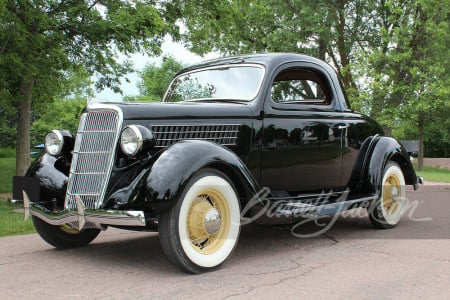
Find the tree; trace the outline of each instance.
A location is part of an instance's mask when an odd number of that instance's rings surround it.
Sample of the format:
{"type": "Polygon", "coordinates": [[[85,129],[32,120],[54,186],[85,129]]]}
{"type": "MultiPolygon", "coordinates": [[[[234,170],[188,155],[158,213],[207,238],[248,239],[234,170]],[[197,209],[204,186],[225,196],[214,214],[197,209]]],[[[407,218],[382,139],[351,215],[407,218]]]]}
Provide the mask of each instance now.
{"type": "Polygon", "coordinates": [[[161,101],[168,86],[175,74],[183,68],[183,64],[174,58],[170,56],[166,56],[162,58],[162,62],[160,66],[153,64],[147,65],[141,73],[141,81],[139,85],[139,88],[141,96],[137,99],[144,102],[144,100],[151,101],[161,101]]]}
{"type": "Polygon", "coordinates": [[[227,54],[257,52],[297,52],[309,54],[330,62],[341,76],[354,108],[369,114],[386,126],[391,128],[414,119],[420,141],[422,158],[426,122],[445,122],[436,112],[437,109],[445,111],[444,115],[449,116],[448,102],[443,101],[448,97],[449,89],[447,70],[449,61],[449,1],[425,0],[336,0],[253,0],[249,1],[239,0],[222,1],[202,0],[176,0],[165,4],[172,17],[177,16],[188,28],[180,37],[192,51],[202,55],[212,50],[227,54]]]}
{"type": "Polygon", "coordinates": [[[32,123],[30,132],[32,145],[41,144],[48,132],[54,129],[62,129],[67,130],[74,134],[76,133],[81,112],[86,105],[88,99],[94,95],[94,93],[91,87],[93,83],[88,73],[82,68],[68,72],[61,85],[59,94],[50,101],[41,104],[40,106],[33,109],[32,123]]]}
{"type": "Polygon", "coordinates": [[[42,143],[46,134],[54,129],[62,129],[70,131],[74,136],[77,131],[78,124],[80,115],[83,109],[86,105],[86,98],[77,98],[71,99],[67,98],[57,100],[52,103],[48,103],[45,106],[46,110],[41,114],[40,118],[32,123],[31,130],[31,142],[35,145],[42,143]]]}
{"type": "Polygon", "coordinates": [[[225,1],[197,0],[190,1],[176,0],[167,4],[167,10],[178,16],[186,26],[187,30],[181,37],[192,51],[199,54],[204,54],[213,50],[229,54],[259,52],[296,52],[308,54],[328,61],[335,66],[342,77],[347,90],[351,91],[354,96],[358,95],[358,82],[354,79],[353,64],[357,63],[355,53],[358,48],[365,50],[372,41],[374,33],[371,29],[374,8],[376,1],[366,1],[344,0],[335,1],[327,0],[254,0],[250,1],[238,0],[225,1]]]}
{"type": "Polygon", "coordinates": [[[418,133],[419,149],[418,169],[422,171],[426,123],[445,121],[450,113],[450,105],[447,99],[450,95],[450,78],[447,72],[450,66],[449,58],[450,54],[450,32],[449,28],[450,8],[450,1],[422,0],[404,1],[386,1],[384,8],[384,26],[380,27],[381,39],[380,47],[372,49],[370,64],[373,71],[369,74],[373,79],[371,86],[372,90],[373,114],[382,118],[383,122],[391,126],[397,126],[401,122],[407,122],[415,124],[418,133]],[[443,112],[444,120],[438,112],[443,112]]]}
{"type": "Polygon", "coordinates": [[[0,0],[0,91],[17,111],[16,173],[20,176],[24,174],[29,164],[30,140],[30,123],[32,109],[53,98],[59,92],[66,71],[82,67],[90,74],[98,74],[97,88],[109,87],[117,91],[120,77],[131,69],[129,62],[118,61],[118,53],[129,54],[133,52],[145,50],[151,54],[159,53],[162,37],[168,29],[161,14],[152,1],[136,0],[103,0],[67,1],[45,0],[0,0]]]}

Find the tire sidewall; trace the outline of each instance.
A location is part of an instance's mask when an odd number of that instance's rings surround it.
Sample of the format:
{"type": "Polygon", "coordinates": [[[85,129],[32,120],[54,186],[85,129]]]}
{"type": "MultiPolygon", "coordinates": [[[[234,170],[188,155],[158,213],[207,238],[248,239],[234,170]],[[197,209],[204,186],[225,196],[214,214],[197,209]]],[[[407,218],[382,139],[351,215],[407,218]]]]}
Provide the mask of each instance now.
{"type": "Polygon", "coordinates": [[[390,163],[386,166],[386,170],[383,177],[383,184],[385,183],[387,178],[392,175],[396,176],[398,178],[400,185],[400,189],[398,197],[398,200],[400,203],[399,207],[395,213],[391,215],[388,214],[385,207],[382,202],[383,196],[383,188],[380,201],[381,199],[380,205],[381,203],[381,210],[384,221],[388,224],[392,226],[397,225],[400,220],[403,214],[405,205],[405,182],[403,174],[400,168],[396,163],[390,163]]]}
{"type": "Polygon", "coordinates": [[[377,227],[382,228],[392,228],[398,224],[405,210],[406,204],[405,181],[403,173],[398,164],[393,162],[389,162],[386,166],[383,176],[381,187],[381,193],[380,198],[376,200],[375,205],[372,209],[371,218],[372,223],[377,227]],[[394,214],[389,214],[383,204],[383,200],[384,186],[387,178],[393,174],[399,180],[400,188],[398,196],[398,200],[400,204],[398,208],[394,214]]]}
{"type": "Polygon", "coordinates": [[[203,269],[210,269],[216,267],[224,262],[230,256],[236,247],[240,231],[240,205],[234,188],[227,177],[223,174],[214,170],[208,170],[199,173],[194,176],[186,187],[177,205],[178,221],[176,224],[176,235],[184,256],[193,264],[203,269]],[[196,195],[206,188],[212,187],[220,192],[226,199],[230,213],[230,219],[226,222],[230,222],[230,227],[226,239],[221,247],[216,252],[208,254],[203,254],[197,251],[192,244],[187,231],[187,223],[188,213],[192,203],[195,199],[196,195]]]}
{"type": "Polygon", "coordinates": [[[76,233],[69,233],[65,231],[59,226],[51,225],[34,216],[32,218],[35,228],[38,233],[46,242],[55,247],[59,249],[67,249],[85,246],[87,245],[97,237],[100,232],[100,229],[86,229],[76,233]]]}

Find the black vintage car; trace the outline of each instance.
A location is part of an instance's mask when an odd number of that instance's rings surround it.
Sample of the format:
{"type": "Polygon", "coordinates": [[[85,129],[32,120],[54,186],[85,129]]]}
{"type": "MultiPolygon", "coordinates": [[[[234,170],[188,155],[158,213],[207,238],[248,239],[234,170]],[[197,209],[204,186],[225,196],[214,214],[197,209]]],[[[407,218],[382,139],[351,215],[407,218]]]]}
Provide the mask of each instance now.
{"type": "Polygon", "coordinates": [[[206,271],[221,265],[232,253],[237,244],[242,220],[264,223],[291,223],[301,218],[328,215],[362,206],[368,208],[371,221],[376,228],[390,228],[398,223],[404,207],[406,185],[417,187],[420,180],[412,168],[408,154],[395,139],[383,136],[381,127],[369,118],[352,111],[336,72],[324,62],[307,56],[292,54],[258,54],[212,60],[186,68],[177,74],[169,86],[162,103],[105,103],[88,105],[81,115],[78,130],[75,135],[63,130],[54,130],[47,135],[45,141],[46,152],[35,161],[25,176],[14,178],[14,197],[24,201],[26,217],[31,215],[37,231],[46,242],[60,249],[87,245],[103,230],[110,226],[124,229],[158,231],[163,250],[170,261],[185,271],[195,273],[206,271]]]}

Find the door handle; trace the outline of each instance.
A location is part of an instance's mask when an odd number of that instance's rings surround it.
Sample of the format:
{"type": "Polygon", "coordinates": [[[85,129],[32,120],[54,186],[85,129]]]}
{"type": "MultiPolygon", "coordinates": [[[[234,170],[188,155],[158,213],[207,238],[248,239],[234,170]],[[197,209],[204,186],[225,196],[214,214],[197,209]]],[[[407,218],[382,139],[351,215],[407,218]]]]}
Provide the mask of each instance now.
{"type": "Polygon", "coordinates": [[[349,125],[347,124],[341,124],[340,126],[339,124],[337,128],[340,129],[345,129],[349,127],[349,125]]]}

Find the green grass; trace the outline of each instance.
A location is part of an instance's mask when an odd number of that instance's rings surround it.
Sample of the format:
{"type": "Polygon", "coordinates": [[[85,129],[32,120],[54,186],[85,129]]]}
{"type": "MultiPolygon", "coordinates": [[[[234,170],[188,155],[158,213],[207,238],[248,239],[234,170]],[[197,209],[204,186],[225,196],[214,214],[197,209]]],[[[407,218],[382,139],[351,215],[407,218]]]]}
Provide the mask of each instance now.
{"type": "Polygon", "coordinates": [[[9,201],[5,200],[0,200],[0,237],[3,236],[15,235],[31,233],[36,233],[31,219],[24,222],[24,217],[23,213],[18,213],[13,211],[23,207],[21,204],[14,204],[9,201]]]}
{"type": "Polygon", "coordinates": [[[9,148],[0,148],[0,158],[10,158],[15,157],[15,149],[9,148]]]}
{"type": "MultiPolygon", "coordinates": [[[[34,233],[35,231],[31,218],[25,222],[23,213],[14,212],[14,211],[23,207],[21,203],[13,204],[3,196],[0,199],[0,237],[3,236],[16,235],[21,234],[34,233]]],[[[15,174],[15,167],[16,169],[14,151],[10,151],[9,149],[0,149],[0,194],[8,193],[12,193],[12,179],[15,174]]]]}
{"type": "Polygon", "coordinates": [[[12,179],[15,174],[16,165],[15,158],[7,157],[9,158],[0,158],[0,193],[11,193],[12,191],[12,179]]]}
{"type": "Polygon", "coordinates": [[[417,169],[417,165],[413,164],[415,169],[418,176],[422,176],[426,181],[443,182],[450,183],[450,171],[449,169],[424,166],[422,171],[418,171],[417,169]]]}

